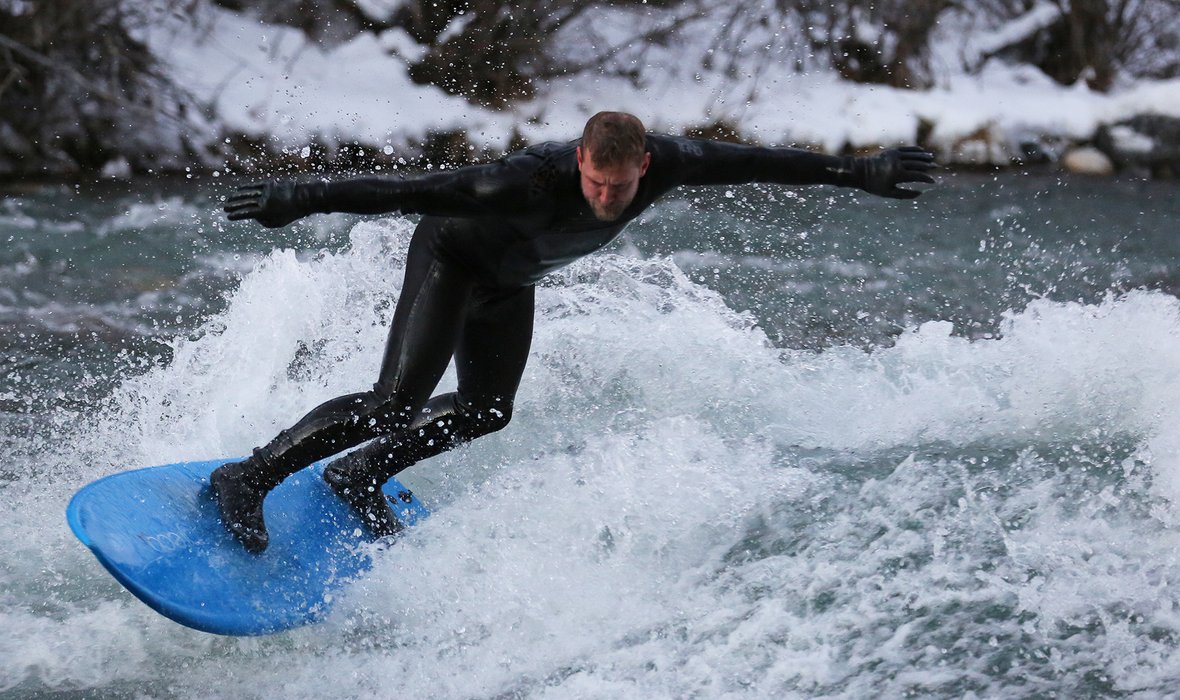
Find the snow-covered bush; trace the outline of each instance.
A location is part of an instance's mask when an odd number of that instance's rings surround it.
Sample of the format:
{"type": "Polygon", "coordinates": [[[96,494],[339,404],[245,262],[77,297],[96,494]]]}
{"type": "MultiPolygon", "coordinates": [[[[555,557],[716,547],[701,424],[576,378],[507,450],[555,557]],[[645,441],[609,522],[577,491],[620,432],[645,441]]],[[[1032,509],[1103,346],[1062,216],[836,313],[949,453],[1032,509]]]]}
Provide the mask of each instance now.
{"type": "Polygon", "coordinates": [[[29,172],[55,173],[101,169],[115,160],[134,170],[170,164],[187,149],[196,125],[182,90],[156,71],[155,58],[136,35],[154,14],[170,8],[128,0],[6,0],[0,3],[0,173],[29,172]]]}

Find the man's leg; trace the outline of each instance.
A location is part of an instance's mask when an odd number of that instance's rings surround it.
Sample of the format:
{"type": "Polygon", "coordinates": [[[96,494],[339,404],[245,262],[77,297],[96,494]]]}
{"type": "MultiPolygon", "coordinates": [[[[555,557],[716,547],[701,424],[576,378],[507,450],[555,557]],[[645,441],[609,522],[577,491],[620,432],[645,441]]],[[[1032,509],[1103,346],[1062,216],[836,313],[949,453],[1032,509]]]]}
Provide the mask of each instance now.
{"type": "Polygon", "coordinates": [[[408,428],[377,439],[330,464],[325,470],[324,477],[334,491],[350,504],[377,537],[395,534],[401,527],[381,492],[381,486],[393,475],[418,462],[506,426],[511,418],[514,398],[527,361],[533,328],[534,288],[530,287],[476,300],[463,326],[455,356],[459,387],[457,391],[432,398],[408,428]]]}
{"type": "MultiPolygon", "coordinates": [[[[473,285],[465,274],[442,264],[430,252],[424,236],[416,234],[410,245],[405,280],[392,323],[379,379],[372,391],[343,396],[320,405],[245,461],[223,466],[212,473],[211,480],[223,522],[250,552],[262,552],[269,542],[261,507],[266,494],[291,474],[315,462],[385,433],[405,429],[419,412],[448,365],[457,344],[473,285]]],[[[433,221],[426,219],[422,226],[432,225],[433,221]]]]}

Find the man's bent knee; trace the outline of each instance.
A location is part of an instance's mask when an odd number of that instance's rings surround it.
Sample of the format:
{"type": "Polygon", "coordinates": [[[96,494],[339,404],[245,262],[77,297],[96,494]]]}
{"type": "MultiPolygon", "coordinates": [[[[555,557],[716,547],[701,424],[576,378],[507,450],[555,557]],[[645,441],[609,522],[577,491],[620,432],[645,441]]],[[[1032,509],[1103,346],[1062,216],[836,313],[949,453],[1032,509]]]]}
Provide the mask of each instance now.
{"type": "Polygon", "coordinates": [[[499,399],[467,401],[455,392],[432,399],[411,427],[411,430],[425,428],[428,424],[460,440],[468,440],[500,430],[507,426],[512,417],[512,402],[499,399]]]}
{"type": "Polygon", "coordinates": [[[412,422],[413,417],[416,412],[413,406],[406,405],[404,400],[383,390],[380,386],[376,386],[372,391],[361,394],[356,406],[354,418],[366,432],[374,436],[387,434],[406,429],[412,422]]]}
{"type": "Polygon", "coordinates": [[[480,434],[486,434],[498,431],[506,427],[512,419],[512,402],[494,402],[470,409],[473,422],[482,429],[480,434]]]}

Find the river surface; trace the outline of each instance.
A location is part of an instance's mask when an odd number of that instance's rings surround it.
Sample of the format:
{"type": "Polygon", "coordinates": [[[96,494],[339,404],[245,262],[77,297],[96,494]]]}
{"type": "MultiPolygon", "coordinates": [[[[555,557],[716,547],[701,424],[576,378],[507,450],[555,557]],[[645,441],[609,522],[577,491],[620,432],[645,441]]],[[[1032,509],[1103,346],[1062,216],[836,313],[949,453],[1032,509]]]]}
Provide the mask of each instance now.
{"type": "Polygon", "coordinates": [[[412,218],[317,216],[277,231],[222,221],[219,198],[234,184],[223,178],[10,187],[0,200],[0,441],[0,695],[7,697],[134,698],[412,697],[459,698],[1169,697],[1180,674],[1180,346],[1180,191],[1176,184],[1005,173],[999,176],[951,174],[914,203],[826,188],[737,187],[679,191],[646,213],[612,246],[546,279],[539,290],[536,334],[512,426],[402,474],[434,513],[395,546],[377,551],[374,570],[351,585],[323,624],[265,638],[225,638],[189,630],[155,614],[114,582],[65,526],[64,507],[75,490],[95,478],[133,467],[246,453],[321,401],[372,384],[399,287],[412,218]]]}

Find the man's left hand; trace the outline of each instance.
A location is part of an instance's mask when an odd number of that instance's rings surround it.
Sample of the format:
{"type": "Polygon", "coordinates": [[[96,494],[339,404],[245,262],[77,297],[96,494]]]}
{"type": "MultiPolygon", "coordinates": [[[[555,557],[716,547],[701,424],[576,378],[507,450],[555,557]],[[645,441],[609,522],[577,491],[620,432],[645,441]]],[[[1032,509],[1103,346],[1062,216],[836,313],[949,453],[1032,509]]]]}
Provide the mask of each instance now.
{"type": "Polygon", "coordinates": [[[903,183],[921,183],[934,184],[934,179],[928,172],[938,167],[934,160],[933,154],[919,147],[903,147],[898,149],[887,150],[877,155],[858,159],[860,165],[863,169],[864,183],[862,187],[866,191],[880,196],[903,199],[911,199],[919,196],[922,191],[897,186],[903,183]]]}

